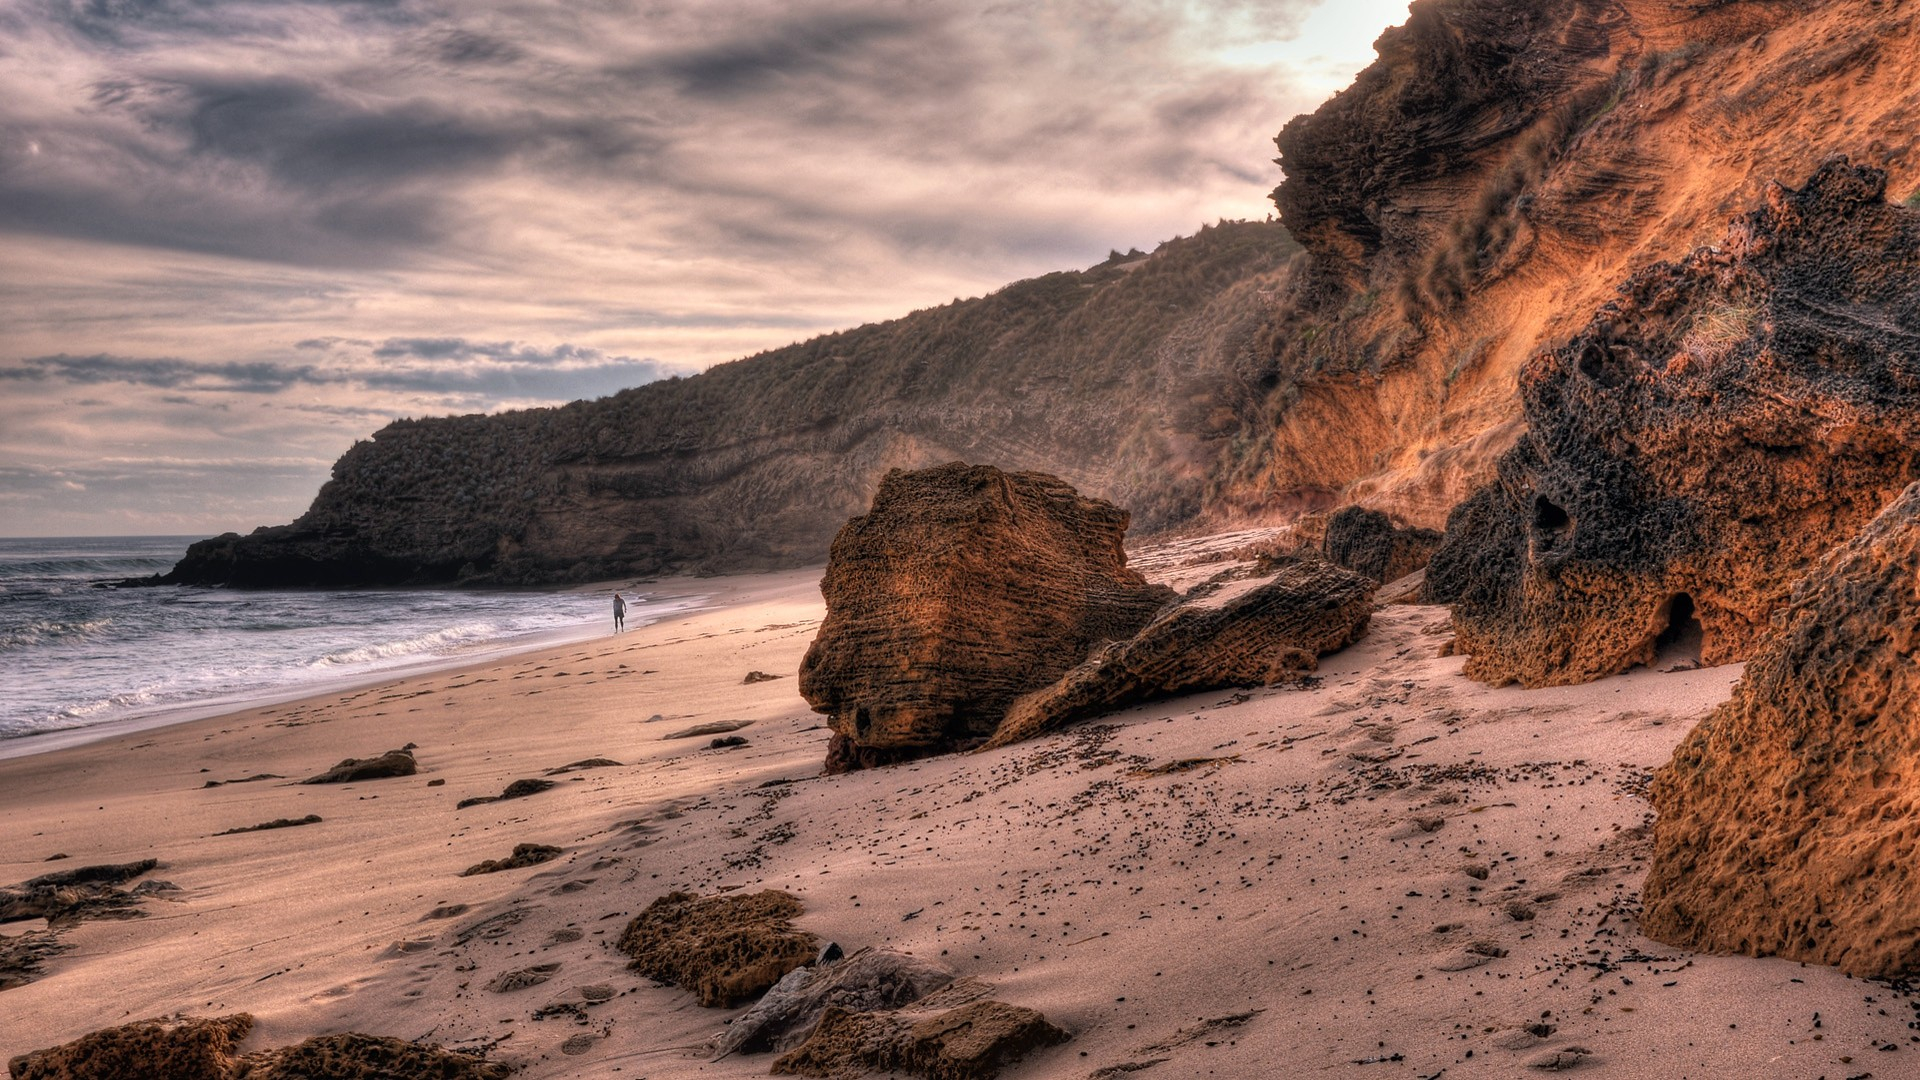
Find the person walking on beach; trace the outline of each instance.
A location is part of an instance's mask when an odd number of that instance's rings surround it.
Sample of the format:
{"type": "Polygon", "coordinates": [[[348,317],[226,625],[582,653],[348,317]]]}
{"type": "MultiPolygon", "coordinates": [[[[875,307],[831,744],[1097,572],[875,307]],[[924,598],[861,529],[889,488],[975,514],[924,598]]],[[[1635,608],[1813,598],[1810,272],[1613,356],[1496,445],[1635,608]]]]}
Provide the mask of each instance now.
{"type": "Polygon", "coordinates": [[[615,631],[620,632],[623,628],[627,603],[616,590],[613,595],[615,631]]]}

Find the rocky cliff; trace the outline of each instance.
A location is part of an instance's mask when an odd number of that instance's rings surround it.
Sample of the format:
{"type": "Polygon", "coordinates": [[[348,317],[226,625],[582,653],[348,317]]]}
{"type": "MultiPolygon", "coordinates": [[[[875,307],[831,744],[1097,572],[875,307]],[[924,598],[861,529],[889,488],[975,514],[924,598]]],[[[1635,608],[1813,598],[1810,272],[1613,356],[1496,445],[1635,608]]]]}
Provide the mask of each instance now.
{"type": "Polygon", "coordinates": [[[562,408],[396,422],[342,456],[309,511],[293,524],[201,542],[165,580],[193,583],[271,585],[436,582],[499,583],[589,580],[675,571],[760,569],[822,561],[836,529],[865,508],[883,474],[957,459],[1055,473],[1161,524],[1190,517],[1206,498],[1209,449],[1233,437],[1252,396],[1254,358],[1268,354],[1261,317],[1295,247],[1276,223],[1223,223],[1139,257],[1118,257],[1084,272],[1051,274],[975,299],[824,337],[712,369],[562,408]]]}
{"type": "Polygon", "coordinates": [[[1778,956],[1834,965],[1859,976],[1896,977],[1920,974],[1920,836],[1916,836],[1916,772],[1920,772],[1920,668],[1920,487],[1916,485],[1796,587],[1782,630],[1749,664],[1733,698],[1693,731],[1654,779],[1655,853],[1643,893],[1647,934],[1688,948],[1778,956]]]}
{"type": "Polygon", "coordinates": [[[1775,186],[1763,207],[1738,220],[1720,246],[1638,273],[1578,336],[1530,364],[1520,378],[1529,432],[1500,462],[1498,478],[1458,508],[1426,575],[1429,600],[1454,604],[1459,648],[1472,656],[1466,671],[1478,679],[1536,685],[1590,680],[1650,661],[1663,640],[1698,628],[1700,659],[1709,664],[1746,658],[1765,638],[1792,585],[1831,548],[1848,540],[1920,471],[1920,212],[1885,202],[1885,173],[1834,159],[1796,190],[1775,186]]]}
{"type": "Polygon", "coordinates": [[[687,569],[787,565],[820,559],[837,524],[859,511],[886,470],[956,459],[1049,472],[1133,512],[1138,530],[1276,520],[1354,500],[1416,526],[1438,526],[1520,434],[1516,378],[1527,358],[1570,337],[1633,271],[1711,242],[1777,178],[1797,183],[1835,151],[1887,171],[1896,197],[1915,189],[1920,50],[1913,6],[1872,0],[1417,0],[1407,24],[1380,37],[1378,61],[1319,111],[1288,123],[1277,139],[1286,180],[1274,194],[1285,224],[1226,224],[1137,259],[1024,282],[992,296],[822,338],[678,380],[560,409],[395,424],[346,455],[308,513],[291,526],[199,546],[173,580],[254,583],[399,580],[538,581],[687,569]]]}

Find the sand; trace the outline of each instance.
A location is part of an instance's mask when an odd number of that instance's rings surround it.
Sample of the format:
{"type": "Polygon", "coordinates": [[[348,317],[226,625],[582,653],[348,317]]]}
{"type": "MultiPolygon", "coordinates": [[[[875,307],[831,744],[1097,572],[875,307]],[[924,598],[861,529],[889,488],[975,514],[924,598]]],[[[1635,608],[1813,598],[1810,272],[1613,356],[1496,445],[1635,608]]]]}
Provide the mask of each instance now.
{"type": "MultiPolygon", "coordinates": [[[[1131,710],[1023,745],[838,777],[818,776],[827,734],[790,677],[823,615],[813,571],[706,581],[721,605],[677,620],[554,649],[0,762],[0,885],[58,868],[156,858],[178,891],[148,899],[145,918],[77,925],[41,980],[0,993],[0,1059],[137,1017],[247,1011],[259,1018],[249,1050],[343,1029],[485,1049],[531,1076],[763,1076],[769,1055],[709,1062],[701,1048],[734,1015],[632,974],[612,947],[629,918],[667,891],[784,888],[806,905],[796,924],[847,949],[886,944],[994,983],[1002,1000],[1040,1010],[1075,1036],[1005,1075],[1058,1078],[1159,1061],[1113,1076],[1513,1076],[1554,1057],[1595,1076],[1920,1076],[1915,1002],[1892,988],[1789,962],[1697,955],[1640,937],[1634,918],[1648,850],[1647,775],[1731,688],[1739,668],[1636,672],[1578,688],[1493,690],[1462,679],[1443,608],[1388,606],[1360,644],[1327,659],[1311,688],[1202,694],[1131,710]],[[413,742],[417,775],[333,785],[296,784],[347,757],[367,757],[413,742]],[[461,877],[522,843],[562,848],[550,862],[461,877]],[[553,789],[458,810],[455,803],[534,777],[558,781],[553,789]],[[715,751],[708,736],[665,737],[716,724],[748,744],[715,751]],[[225,830],[318,814],[320,823],[223,836],[225,830]]],[[[1193,573],[1164,557],[1156,574],[1193,573]]]]}

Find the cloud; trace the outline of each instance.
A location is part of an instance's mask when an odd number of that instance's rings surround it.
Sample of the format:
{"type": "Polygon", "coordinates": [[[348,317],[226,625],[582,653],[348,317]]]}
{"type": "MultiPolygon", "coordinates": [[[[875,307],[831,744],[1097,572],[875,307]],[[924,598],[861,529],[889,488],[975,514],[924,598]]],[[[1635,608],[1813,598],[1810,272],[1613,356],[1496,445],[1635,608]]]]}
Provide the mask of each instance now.
{"type": "MultiPolygon", "coordinates": [[[[119,445],[201,449],[296,437],[317,456],[338,452],[388,417],[440,409],[473,411],[590,397],[1102,258],[1110,248],[1146,247],[1215,219],[1267,214],[1273,133],[1353,69],[1405,0],[1398,0],[1036,0],[972,6],[908,0],[620,0],[460,5],[427,0],[17,0],[0,6],[0,355],[0,453],[77,463],[119,445]],[[82,396],[113,421],[82,423],[59,401],[82,396]]],[[[288,512],[295,480],[261,474],[275,512],[246,513],[252,524],[288,512]]]]}
{"type": "MultiPolygon", "coordinates": [[[[561,402],[607,395],[680,372],[654,361],[605,354],[597,349],[564,344],[542,349],[513,342],[471,342],[461,338],[391,339],[359,355],[324,364],[265,361],[199,362],[170,357],[150,358],[98,354],[83,356],[57,354],[30,358],[0,369],[0,380],[86,385],[119,384],[178,391],[272,395],[303,387],[341,387],[463,396],[470,407],[488,409],[502,403],[561,402]]],[[[194,400],[176,394],[159,397],[162,402],[181,404],[194,400]]]]}

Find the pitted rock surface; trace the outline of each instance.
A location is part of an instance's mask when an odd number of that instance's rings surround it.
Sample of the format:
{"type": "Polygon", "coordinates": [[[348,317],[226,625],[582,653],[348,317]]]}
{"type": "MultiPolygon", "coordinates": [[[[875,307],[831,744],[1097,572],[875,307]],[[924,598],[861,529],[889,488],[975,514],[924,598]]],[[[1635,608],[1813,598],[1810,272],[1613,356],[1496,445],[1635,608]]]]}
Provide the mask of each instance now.
{"type": "Polygon", "coordinates": [[[1749,665],[1731,700],[1695,728],[1653,782],[1655,852],[1643,893],[1643,927],[1654,938],[1696,949],[1777,956],[1837,966],[1855,976],[1896,977],[1920,973],[1920,843],[1920,665],[1920,485],[1914,485],[1868,527],[1796,587],[1781,632],[1749,665]]]}
{"type": "Polygon", "coordinates": [[[1456,508],[1426,577],[1428,600],[1451,604],[1468,675],[1489,682],[1539,686],[1587,681],[1652,661],[1664,645],[1687,644],[1710,666],[1753,656],[1794,581],[1873,518],[1920,470],[1920,211],[1887,203],[1885,173],[1833,158],[1796,191],[1775,185],[1764,206],[1737,220],[1722,245],[1635,275],[1579,336],[1530,362],[1520,381],[1530,431],[1500,460],[1496,480],[1456,508]]]}

